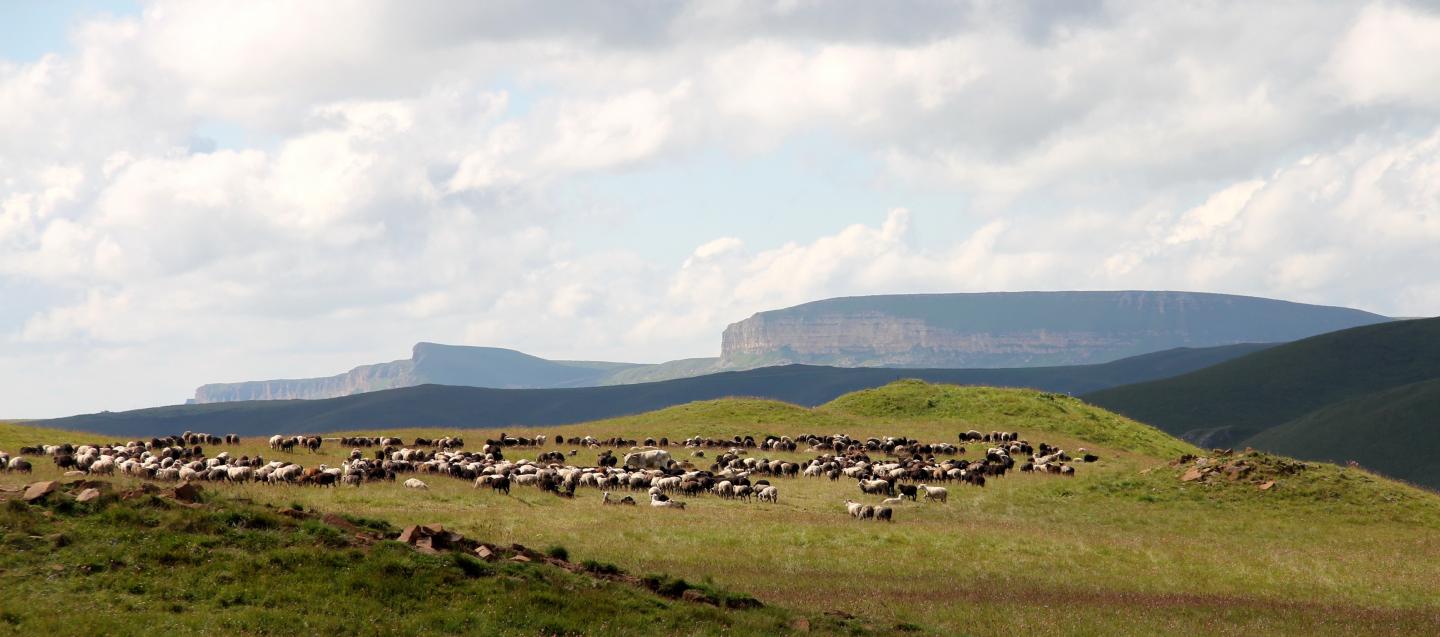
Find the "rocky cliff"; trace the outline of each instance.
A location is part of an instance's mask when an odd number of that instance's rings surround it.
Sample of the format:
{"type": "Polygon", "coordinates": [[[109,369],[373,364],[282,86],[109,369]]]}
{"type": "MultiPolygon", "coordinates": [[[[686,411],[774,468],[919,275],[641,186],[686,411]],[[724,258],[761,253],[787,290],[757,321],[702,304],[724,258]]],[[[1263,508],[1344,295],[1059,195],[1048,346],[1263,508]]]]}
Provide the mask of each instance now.
{"type": "Polygon", "coordinates": [[[1250,342],[1285,342],[1326,332],[1391,320],[1381,316],[1357,310],[1230,295],[1178,292],[1127,291],[1123,292],[1034,292],[874,296],[831,299],[758,314],[727,327],[722,336],[722,366],[738,367],[791,363],[845,366],[940,367],[1011,367],[1097,363],[1178,347],[1203,347],[1250,342]]]}
{"type": "Polygon", "coordinates": [[[456,385],[516,389],[570,387],[602,384],[609,375],[643,366],[624,363],[577,361],[550,361],[509,349],[443,345],[423,342],[415,345],[410,359],[357,367],[344,374],[320,378],[275,380],[209,384],[197,388],[192,404],[248,400],[317,399],[351,395],[373,391],[426,384],[456,385]]]}

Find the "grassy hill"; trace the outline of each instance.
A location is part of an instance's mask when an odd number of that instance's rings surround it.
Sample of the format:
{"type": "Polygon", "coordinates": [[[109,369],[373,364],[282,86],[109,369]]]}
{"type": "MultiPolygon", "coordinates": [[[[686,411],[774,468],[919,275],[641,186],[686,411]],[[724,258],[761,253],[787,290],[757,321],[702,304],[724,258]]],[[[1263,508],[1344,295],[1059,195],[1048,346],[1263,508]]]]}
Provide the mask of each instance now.
{"type": "Polygon", "coordinates": [[[1085,395],[1089,401],[1176,434],[1220,446],[1229,445],[1333,403],[1414,382],[1440,377],[1440,319],[1421,319],[1367,326],[1326,334],[1272,348],[1197,371],[1167,379],[1111,388],[1085,395]]]}
{"type": "Polygon", "coordinates": [[[1268,347],[1249,344],[1217,348],[1172,350],[1099,365],[993,370],[838,368],[794,365],[724,373],[661,382],[601,387],[531,390],[515,390],[429,385],[365,393],[324,400],[248,401],[186,405],[84,415],[45,421],[50,426],[117,435],[148,435],[188,430],[249,434],[272,431],[321,432],[351,428],[436,426],[447,427],[532,426],[573,423],[639,413],[685,403],[731,396],[757,396],[813,407],[851,391],[883,385],[901,378],[919,378],[932,382],[1038,388],[1053,392],[1073,393],[1180,373],[1268,347]]]}
{"type": "MultiPolygon", "coordinates": [[[[600,618],[616,615],[611,632],[772,634],[807,618],[813,631],[948,634],[1040,633],[1150,635],[1199,630],[1221,634],[1435,634],[1440,628],[1440,572],[1413,566],[1440,560],[1440,496],[1353,469],[1320,464],[1301,467],[1264,454],[1244,457],[1256,465],[1293,467],[1264,492],[1248,481],[1183,481],[1173,454],[1199,451],[1152,429],[1073,399],[1027,390],[931,386],[903,381],[810,408],[763,400],[711,400],[635,415],[536,430],[554,436],[726,436],[822,432],[953,440],[960,430],[1017,430],[1029,440],[1090,449],[1101,461],[1079,464],[1076,478],[1013,473],[979,488],[952,484],[949,503],[902,504],[892,525],[848,519],[840,501],[861,497],[851,480],[773,479],[782,492],[779,503],[749,503],[694,496],[685,512],[601,506],[593,489],[570,501],[523,487],[504,497],[451,478],[427,475],[428,492],[380,483],[333,489],[207,484],[221,520],[298,509],[338,513],[395,527],[428,522],[501,545],[564,546],[572,559],[615,564],[632,573],[658,573],[757,597],[766,609],[719,615],[710,606],[690,607],[530,568],[471,576],[454,563],[391,551],[388,544],[315,551],[331,534],[307,521],[257,530],[245,522],[209,530],[170,510],[103,513],[69,528],[70,514],[59,510],[0,525],[6,547],[36,547],[0,553],[8,583],[0,594],[1,621],[65,634],[67,626],[31,608],[135,609],[141,625],[174,633],[214,632],[246,622],[250,633],[307,621],[324,634],[344,611],[351,626],[481,632],[500,626],[508,633],[594,632],[600,618]],[[270,583],[228,607],[246,582],[270,583]],[[73,547],[43,548],[56,532],[67,533],[73,547]],[[81,567],[116,561],[125,565],[86,575],[81,567]],[[329,580],[317,580],[308,560],[327,565],[329,580]],[[363,572],[387,577],[371,586],[355,584],[363,572]],[[838,612],[856,615],[854,622],[829,625],[838,612]],[[16,612],[11,599],[39,603],[16,612]],[[406,594],[416,603],[390,611],[406,594]]],[[[329,441],[316,455],[272,452],[256,437],[226,451],[333,466],[349,451],[329,441]]],[[[0,448],[87,437],[73,432],[0,425],[0,448]]],[[[434,429],[373,431],[405,437],[457,434],[479,441],[497,430],[434,429]]],[[[0,489],[57,474],[41,462],[34,477],[0,474],[0,489]]],[[[810,455],[751,451],[754,455],[802,461],[810,455]]],[[[593,463],[595,451],[581,448],[572,462],[593,463]]],[[[541,450],[514,450],[512,457],[532,457],[541,450]]]]}
{"type": "Polygon", "coordinates": [[[1281,425],[1265,430],[1246,440],[1242,444],[1296,457],[1320,459],[1340,463],[1353,460],[1364,466],[1376,468],[1393,477],[1440,489],[1440,418],[1440,378],[1380,391],[1332,404],[1281,425]]]}

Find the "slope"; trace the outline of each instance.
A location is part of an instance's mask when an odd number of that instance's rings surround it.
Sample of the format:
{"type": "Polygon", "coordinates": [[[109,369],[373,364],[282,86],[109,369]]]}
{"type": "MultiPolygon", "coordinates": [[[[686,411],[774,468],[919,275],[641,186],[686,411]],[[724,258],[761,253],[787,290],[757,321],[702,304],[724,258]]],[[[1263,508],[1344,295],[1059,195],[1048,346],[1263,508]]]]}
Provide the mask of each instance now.
{"type": "Polygon", "coordinates": [[[1380,391],[1332,404],[1280,425],[1258,433],[1241,444],[1299,458],[1322,460],[1340,463],[1352,460],[1391,476],[1440,490],[1440,429],[1440,377],[1380,391]]]}
{"type": "Polygon", "coordinates": [[[1282,345],[1173,378],[1111,388],[1085,395],[1088,401],[1207,446],[1228,446],[1270,428],[1300,417],[1326,405],[1410,383],[1440,377],[1440,319],[1418,319],[1354,328],[1282,345]]]}
{"type": "Polygon", "coordinates": [[[731,396],[765,397],[808,406],[818,405],[850,391],[878,386],[906,377],[942,383],[1026,387],[1064,393],[1074,393],[1181,372],[1267,346],[1245,345],[1205,350],[1179,350],[1093,366],[984,370],[933,370],[783,366],[634,385],[552,389],[501,389],[431,385],[372,392],[321,400],[223,402],[82,415],[45,421],[44,425],[116,435],[150,435],[188,430],[249,434],[271,431],[319,432],[358,427],[446,426],[451,427],[551,425],[614,417],[695,401],[731,396]]]}

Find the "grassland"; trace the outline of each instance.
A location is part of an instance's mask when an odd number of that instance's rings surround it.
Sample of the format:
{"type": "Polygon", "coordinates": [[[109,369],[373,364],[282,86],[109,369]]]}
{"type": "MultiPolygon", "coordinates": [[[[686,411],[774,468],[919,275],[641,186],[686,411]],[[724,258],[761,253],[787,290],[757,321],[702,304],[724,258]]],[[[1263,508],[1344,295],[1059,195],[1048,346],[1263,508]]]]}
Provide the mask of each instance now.
{"type": "MultiPolygon", "coordinates": [[[[421,494],[390,485],[319,489],[243,485],[214,487],[218,498],[243,498],[264,505],[343,512],[400,525],[435,522],[491,542],[565,546],[572,559],[611,562],[633,573],[664,573],[753,595],[771,606],[766,632],[787,613],[818,618],[831,609],[851,613],[884,632],[991,634],[1037,631],[1071,634],[1418,634],[1440,634],[1440,571],[1423,565],[1440,563],[1440,496],[1352,469],[1318,464],[1264,492],[1244,483],[1181,483],[1170,459],[1199,450],[1164,434],[1071,398],[1028,391],[901,383],[844,397],[812,410],[760,399],[706,401],[635,416],[535,431],[553,435],[648,436],[826,433],[893,435],[952,441],[959,430],[1018,430],[1027,439],[1094,451],[1102,460],[1081,466],[1075,479],[1019,474],[991,481],[985,488],[953,486],[949,504],[902,505],[892,525],[849,520],[840,501],[860,496],[852,482],[813,479],[779,480],[780,503],[759,505],[697,497],[685,511],[603,507],[592,490],[571,501],[520,487],[509,497],[478,491],[458,479],[429,478],[431,489],[421,494]]],[[[261,453],[306,464],[337,463],[343,450],[329,442],[320,454],[271,454],[258,439],[230,453],[261,453]]],[[[7,425],[0,428],[0,449],[77,436],[7,425]]],[[[412,437],[459,434],[472,441],[497,434],[496,430],[375,431],[412,437]]],[[[28,478],[0,475],[0,485],[24,483],[28,478]]],[[[581,449],[577,461],[589,464],[595,452],[581,449]]],[[[806,458],[804,454],[769,454],[773,457],[806,458]]]]}

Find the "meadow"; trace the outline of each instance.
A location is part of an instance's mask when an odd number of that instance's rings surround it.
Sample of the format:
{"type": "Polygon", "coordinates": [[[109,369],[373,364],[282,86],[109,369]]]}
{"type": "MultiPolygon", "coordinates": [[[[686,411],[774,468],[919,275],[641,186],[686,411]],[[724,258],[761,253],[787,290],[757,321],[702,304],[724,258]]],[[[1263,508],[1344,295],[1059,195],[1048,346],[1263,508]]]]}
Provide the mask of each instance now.
{"type": "MultiPolygon", "coordinates": [[[[790,631],[794,617],[808,617],[814,630],[980,634],[1033,630],[1071,634],[1169,634],[1198,631],[1225,634],[1440,634],[1440,501],[1440,495],[1353,469],[1315,462],[1263,492],[1246,481],[1181,482],[1177,456],[1206,453],[1159,431],[1066,396],[1019,390],[947,386],[905,381],[848,395],[815,409],[749,398],[706,401],[635,416],[524,432],[555,436],[714,437],[845,433],[857,437],[897,435],[951,443],[964,430],[1017,430],[1025,439],[1096,453],[1099,462],[1078,464],[1075,478],[1013,473],[981,488],[951,483],[949,503],[905,503],[896,510],[894,524],[851,520],[842,500],[879,500],[861,495],[852,480],[771,479],[780,489],[779,503],[726,501],[710,496],[690,498],[686,510],[602,506],[594,489],[582,489],[572,501],[522,486],[503,496],[454,478],[420,475],[431,487],[422,493],[383,483],[334,488],[206,484],[212,498],[356,516],[398,526],[436,523],[485,542],[563,548],[572,559],[611,563],[633,574],[662,573],[754,596],[769,607],[745,628],[694,620],[695,632],[790,631]],[[824,623],[842,613],[857,616],[855,625],[824,623]]],[[[335,467],[350,450],[328,440],[318,454],[273,452],[259,438],[212,450],[335,467]]],[[[90,440],[82,434],[49,431],[0,424],[0,451],[43,442],[90,440]]],[[[465,438],[471,449],[500,430],[416,430],[352,433],[465,438]]],[[[26,603],[25,594],[64,599],[64,585],[0,593],[7,605],[26,603]]],[[[1,487],[59,475],[41,459],[33,477],[0,474],[1,487]]],[[[571,462],[592,465],[597,451],[579,448],[571,462]]],[[[750,452],[762,456],[806,461],[814,454],[750,452]]],[[[511,451],[510,457],[534,457],[538,449],[511,451]]],[[[676,448],[676,458],[709,463],[676,448]]],[[[545,632],[528,623],[515,632],[545,632]]],[[[969,458],[984,447],[972,442],[969,458]]]]}

